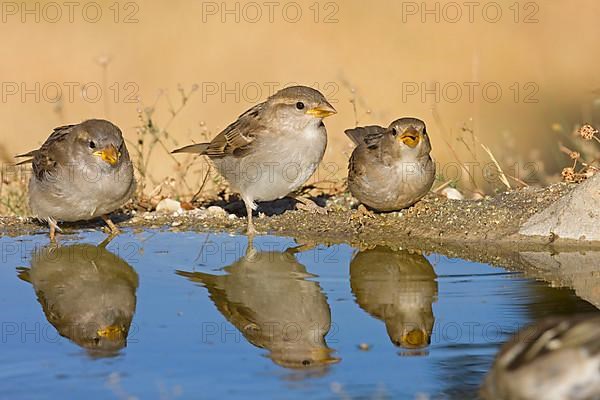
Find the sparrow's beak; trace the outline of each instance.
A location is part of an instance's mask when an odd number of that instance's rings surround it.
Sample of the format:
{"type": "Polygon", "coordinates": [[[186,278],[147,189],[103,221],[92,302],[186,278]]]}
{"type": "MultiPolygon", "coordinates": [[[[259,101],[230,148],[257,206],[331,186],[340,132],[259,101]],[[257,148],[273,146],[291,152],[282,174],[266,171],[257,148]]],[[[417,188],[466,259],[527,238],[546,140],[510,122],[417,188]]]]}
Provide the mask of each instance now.
{"type": "Polygon", "coordinates": [[[427,332],[417,329],[408,332],[403,335],[401,341],[402,347],[409,348],[420,348],[425,347],[429,345],[429,336],[427,332]]]}
{"type": "Polygon", "coordinates": [[[338,113],[335,109],[329,102],[325,101],[324,102],[318,105],[318,106],[311,109],[308,109],[305,113],[309,115],[313,116],[317,118],[325,118],[332,115],[338,113]]]}
{"type": "Polygon", "coordinates": [[[317,365],[325,365],[334,364],[340,362],[340,358],[335,357],[331,356],[332,350],[327,348],[317,348],[311,350],[311,357],[317,365]]]}
{"type": "Polygon", "coordinates": [[[114,167],[118,162],[121,154],[117,150],[114,145],[110,144],[110,145],[98,151],[95,151],[93,154],[100,157],[104,161],[114,167]]]}
{"type": "Polygon", "coordinates": [[[124,335],[124,331],[122,327],[114,325],[110,325],[103,329],[99,329],[97,332],[97,335],[103,338],[105,338],[112,341],[121,340],[123,339],[124,335]]]}
{"type": "Polygon", "coordinates": [[[421,139],[421,133],[412,127],[408,127],[398,138],[398,140],[402,141],[404,144],[411,148],[413,148],[417,146],[421,139]]]}

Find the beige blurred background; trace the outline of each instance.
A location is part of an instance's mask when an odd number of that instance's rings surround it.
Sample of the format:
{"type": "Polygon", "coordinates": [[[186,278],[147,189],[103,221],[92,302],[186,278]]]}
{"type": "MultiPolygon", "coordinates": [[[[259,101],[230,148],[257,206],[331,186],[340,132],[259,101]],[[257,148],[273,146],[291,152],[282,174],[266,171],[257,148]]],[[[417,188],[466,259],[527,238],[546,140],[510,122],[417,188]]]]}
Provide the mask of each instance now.
{"type": "MultiPolygon", "coordinates": [[[[135,142],[140,109],[154,107],[153,122],[162,127],[169,119],[169,99],[175,109],[180,103],[178,84],[187,92],[196,84],[198,88],[168,127],[168,145],[202,140],[201,132],[213,136],[245,110],[287,83],[302,83],[321,89],[340,112],[326,121],[330,139],[325,160],[339,166],[338,177],[343,177],[352,145],[342,132],[356,123],[385,125],[400,116],[416,116],[426,121],[432,140],[434,157],[442,164],[440,182],[457,172],[444,166],[458,162],[488,163],[490,159],[470,135],[470,130],[488,146],[505,169],[534,160],[542,184],[570,161],[558,151],[558,142],[568,142],[574,126],[598,119],[600,79],[598,61],[600,3],[595,0],[561,0],[481,2],[473,8],[471,23],[468,8],[462,2],[340,1],[256,2],[211,2],[178,0],[159,3],[154,1],[77,3],[70,17],[68,7],[61,6],[62,17],[56,18],[56,8],[45,2],[3,3],[0,27],[1,124],[0,153],[6,163],[10,156],[39,146],[55,126],[91,118],[108,118],[121,127],[128,140],[135,142]],[[422,85],[432,88],[439,81],[439,92],[422,96],[422,85]],[[470,100],[468,85],[477,85],[470,100]],[[103,14],[98,22],[93,21],[99,8],[103,14]],[[61,100],[57,102],[56,87],[61,88],[61,100]],[[423,14],[423,3],[432,12],[423,14]],[[87,95],[80,90],[85,84],[89,90],[87,95]],[[494,94],[499,86],[502,96],[494,94]]],[[[171,175],[176,164],[162,149],[154,150],[150,167],[155,181],[171,175]]],[[[524,171],[509,172],[526,180],[524,171]]]]}

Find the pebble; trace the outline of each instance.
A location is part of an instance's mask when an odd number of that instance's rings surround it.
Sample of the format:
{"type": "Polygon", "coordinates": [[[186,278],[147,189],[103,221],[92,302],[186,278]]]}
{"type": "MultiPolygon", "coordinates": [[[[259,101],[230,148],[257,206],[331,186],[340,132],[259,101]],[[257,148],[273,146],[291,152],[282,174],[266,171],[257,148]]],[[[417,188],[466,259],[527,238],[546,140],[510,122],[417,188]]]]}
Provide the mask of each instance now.
{"type": "Polygon", "coordinates": [[[169,213],[182,214],[183,210],[179,201],[167,198],[162,200],[157,204],[156,209],[157,212],[169,213]]]}
{"type": "Polygon", "coordinates": [[[175,221],[171,223],[171,227],[176,227],[182,225],[182,222],[180,221],[175,221]]]}
{"type": "Polygon", "coordinates": [[[369,344],[365,343],[360,343],[358,346],[358,348],[362,351],[369,351],[371,347],[369,344]]]}
{"type": "Polygon", "coordinates": [[[228,217],[229,214],[222,207],[216,206],[211,206],[207,208],[206,213],[208,215],[214,217],[219,217],[223,218],[228,217]]]}
{"type": "Polygon", "coordinates": [[[452,200],[463,200],[464,196],[457,189],[449,187],[445,187],[441,192],[441,194],[452,200]]]}

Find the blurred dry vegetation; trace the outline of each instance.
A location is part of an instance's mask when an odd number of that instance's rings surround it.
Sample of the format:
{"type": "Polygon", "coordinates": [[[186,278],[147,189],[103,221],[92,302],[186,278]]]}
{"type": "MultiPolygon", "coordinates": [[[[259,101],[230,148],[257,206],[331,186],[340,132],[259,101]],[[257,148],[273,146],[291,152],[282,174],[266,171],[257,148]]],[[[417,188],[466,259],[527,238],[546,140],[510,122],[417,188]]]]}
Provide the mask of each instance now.
{"type": "MultiPolygon", "coordinates": [[[[149,210],[162,198],[174,197],[189,205],[230,196],[226,184],[202,157],[169,154],[172,149],[183,144],[208,140],[259,100],[240,94],[206,93],[206,87],[261,87],[260,100],[270,95],[269,84],[276,83],[276,88],[298,82],[321,89],[340,112],[327,120],[329,143],[324,163],[310,183],[313,189],[336,193],[344,190],[347,161],[353,147],[342,130],[360,124],[386,124],[401,116],[416,116],[427,122],[439,174],[433,190],[455,187],[467,198],[478,198],[506,189],[533,185],[542,186],[563,179],[576,182],[595,172],[600,156],[600,145],[588,135],[598,124],[600,101],[600,75],[596,73],[597,44],[600,28],[596,21],[600,6],[595,0],[580,0],[576,7],[565,1],[538,1],[537,23],[515,23],[506,5],[504,19],[494,24],[476,16],[476,21],[436,22],[431,16],[424,24],[419,15],[402,20],[402,2],[380,0],[375,6],[356,0],[337,2],[336,23],[315,23],[308,9],[315,1],[298,1],[306,15],[296,24],[277,18],[253,23],[214,16],[202,21],[202,3],[185,0],[158,2],[138,1],[137,24],[114,23],[108,16],[99,22],[22,23],[14,18],[0,25],[3,82],[13,82],[33,87],[34,83],[97,82],[104,92],[101,101],[86,101],[78,91],[73,102],[65,98],[52,102],[17,95],[1,99],[0,158],[4,165],[0,190],[0,214],[27,214],[26,197],[28,171],[11,167],[12,156],[40,146],[53,127],[94,117],[109,119],[122,128],[140,181],[137,206],[149,210]],[[498,102],[486,101],[477,90],[474,101],[469,101],[466,89],[458,102],[420,93],[408,96],[402,89],[407,82],[427,85],[455,83],[464,88],[464,82],[496,83],[504,91],[498,102]],[[534,102],[525,102],[527,83],[535,84],[534,102]],[[520,91],[515,97],[514,84],[520,91]]],[[[114,2],[98,2],[106,9],[114,2]]],[[[436,1],[427,1],[427,7],[433,8],[436,1]]]]}

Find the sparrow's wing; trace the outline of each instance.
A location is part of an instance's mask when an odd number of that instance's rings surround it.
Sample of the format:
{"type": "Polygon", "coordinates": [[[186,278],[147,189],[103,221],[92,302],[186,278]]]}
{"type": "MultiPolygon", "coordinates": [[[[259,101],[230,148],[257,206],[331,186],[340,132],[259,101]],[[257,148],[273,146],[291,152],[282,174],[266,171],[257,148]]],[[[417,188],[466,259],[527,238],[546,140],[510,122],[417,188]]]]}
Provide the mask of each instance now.
{"type": "Polygon", "coordinates": [[[351,129],[345,131],[346,135],[358,146],[364,143],[370,148],[377,145],[380,141],[386,129],[380,126],[374,126],[359,127],[351,129]]]}
{"type": "Polygon", "coordinates": [[[64,141],[73,130],[76,125],[65,125],[54,129],[52,133],[40,148],[24,154],[17,155],[16,157],[30,157],[30,158],[16,164],[19,165],[32,162],[34,174],[40,179],[47,173],[51,173],[56,170],[58,163],[63,162],[66,156],[65,149],[60,148],[64,146],[64,141]]]}
{"type": "Polygon", "coordinates": [[[236,157],[242,157],[250,151],[253,143],[257,134],[267,130],[261,117],[266,103],[260,103],[239,116],[237,120],[231,124],[226,128],[209,143],[204,153],[210,157],[220,158],[228,155],[232,155],[236,157]]]}
{"type": "Polygon", "coordinates": [[[385,164],[384,157],[385,149],[380,145],[384,137],[388,131],[384,128],[379,126],[367,126],[346,130],[345,132],[357,146],[349,160],[349,175],[348,180],[351,182],[357,179],[361,179],[366,172],[366,166],[374,159],[379,160],[385,164]]]}

